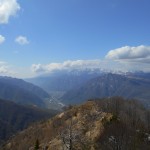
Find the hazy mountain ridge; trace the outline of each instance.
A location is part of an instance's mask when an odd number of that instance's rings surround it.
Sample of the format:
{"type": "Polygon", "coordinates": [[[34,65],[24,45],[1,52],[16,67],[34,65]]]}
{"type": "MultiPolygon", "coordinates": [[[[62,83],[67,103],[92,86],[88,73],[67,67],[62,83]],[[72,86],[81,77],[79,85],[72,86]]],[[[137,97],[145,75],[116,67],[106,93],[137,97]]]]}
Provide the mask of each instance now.
{"type": "Polygon", "coordinates": [[[45,104],[43,100],[50,97],[48,93],[47,93],[42,89],[41,88],[34,85],[30,83],[26,82],[21,79],[12,78],[10,77],[0,77],[0,98],[3,99],[9,100],[13,101],[17,103],[29,105],[35,105],[39,107],[45,107],[45,104]]]}
{"type": "Polygon", "coordinates": [[[36,108],[19,105],[13,102],[8,101],[0,99],[0,144],[10,137],[11,136],[17,133],[17,132],[22,130],[26,128],[32,123],[36,121],[43,120],[50,117],[54,116],[57,112],[52,110],[44,110],[36,108]]]}
{"type": "Polygon", "coordinates": [[[150,148],[148,141],[150,125],[149,122],[150,113],[142,107],[143,106],[135,101],[128,101],[121,99],[123,98],[115,97],[114,98],[104,99],[98,99],[95,101],[89,101],[84,104],[79,106],[75,106],[68,110],[60,114],[49,120],[34,125],[23,131],[7,142],[7,144],[3,146],[2,150],[24,150],[28,149],[33,150],[36,142],[38,138],[39,144],[39,150],[45,149],[48,150],[56,150],[67,149],[67,146],[71,146],[73,150],[73,149],[100,150],[111,150],[113,146],[116,150],[119,146],[122,150],[133,149],[140,149],[142,148],[146,150],[150,148]],[[69,142],[70,140],[71,137],[71,142],[69,142]]]}
{"type": "Polygon", "coordinates": [[[97,69],[93,70],[89,69],[86,69],[82,70],[78,70],[66,71],[68,70],[61,71],[57,71],[48,75],[45,75],[33,78],[27,79],[25,79],[25,80],[41,87],[48,92],[65,92],[72,89],[76,88],[80,86],[89,80],[100,75],[101,74],[103,74],[102,70],[97,69]]]}
{"type": "Polygon", "coordinates": [[[30,79],[26,80],[36,84],[46,89],[55,98],[66,104],[72,104],[81,103],[87,99],[93,98],[97,98],[113,96],[122,96],[126,98],[135,98],[139,99],[145,103],[145,105],[150,106],[150,101],[149,103],[150,95],[150,73],[146,73],[141,71],[133,72],[127,72],[115,71],[111,70],[109,71],[98,69],[85,69],[81,70],[77,70],[67,71],[68,70],[54,72],[48,75],[37,77],[30,79]],[[112,79],[110,78],[111,76],[112,74],[112,79]]]}
{"type": "Polygon", "coordinates": [[[137,99],[142,100],[146,103],[150,103],[149,99],[150,99],[150,79],[136,78],[133,76],[132,78],[124,75],[111,74],[109,73],[110,74],[105,74],[99,77],[92,79],[86,83],[82,86],[73,90],[69,91],[63,96],[62,97],[62,102],[66,103],[67,104],[73,104],[80,103],[86,100],[87,99],[94,98],[98,98],[116,96],[122,96],[126,98],[133,98],[137,99]]]}
{"type": "Polygon", "coordinates": [[[9,77],[2,77],[1,75],[0,80],[0,82],[7,84],[12,85],[18,86],[19,88],[27,90],[33,93],[41,98],[48,98],[49,96],[49,94],[43,90],[43,89],[39,87],[34,85],[34,84],[27,82],[21,79],[9,77]]]}

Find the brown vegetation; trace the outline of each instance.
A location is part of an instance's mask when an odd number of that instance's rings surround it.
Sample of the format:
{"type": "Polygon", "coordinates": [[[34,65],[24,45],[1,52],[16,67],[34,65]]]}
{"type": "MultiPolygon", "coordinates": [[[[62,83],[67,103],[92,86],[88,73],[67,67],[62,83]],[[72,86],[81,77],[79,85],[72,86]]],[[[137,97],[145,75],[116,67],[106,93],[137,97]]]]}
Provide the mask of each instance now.
{"type": "Polygon", "coordinates": [[[149,130],[149,123],[150,118],[149,111],[145,110],[140,104],[135,101],[126,101],[118,97],[114,97],[116,98],[112,98],[90,101],[80,106],[75,106],[68,110],[45,122],[41,122],[34,125],[15,136],[14,138],[7,142],[7,144],[1,149],[6,150],[34,150],[36,142],[38,138],[39,144],[39,150],[94,150],[125,150],[129,149],[142,150],[140,149],[148,150],[150,147],[150,142],[148,139],[150,131],[149,130]]]}

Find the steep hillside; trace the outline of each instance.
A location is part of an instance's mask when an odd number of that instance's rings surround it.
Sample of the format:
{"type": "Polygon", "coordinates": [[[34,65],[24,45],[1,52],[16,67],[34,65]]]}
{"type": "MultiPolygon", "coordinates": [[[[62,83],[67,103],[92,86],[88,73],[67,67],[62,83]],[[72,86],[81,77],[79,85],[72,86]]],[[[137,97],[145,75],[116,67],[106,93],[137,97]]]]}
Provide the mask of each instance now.
{"type": "Polygon", "coordinates": [[[85,84],[79,88],[72,90],[66,93],[62,98],[62,102],[66,103],[67,104],[78,104],[85,101],[87,99],[94,98],[98,98],[116,96],[121,96],[127,98],[133,98],[138,99],[142,101],[147,105],[150,105],[150,80],[146,79],[138,78],[133,78],[135,77],[130,78],[122,75],[112,74],[106,74],[99,77],[93,79],[89,81],[85,84]]]}
{"type": "Polygon", "coordinates": [[[149,150],[150,146],[148,142],[150,134],[150,123],[148,120],[150,116],[150,113],[147,111],[139,104],[135,101],[124,101],[123,99],[115,97],[117,98],[95,100],[97,101],[89,101],[83,105],[79,106],[75,106],[68,110],[60,114],[49,120],[44,122],[38,123],[19,133],[13,138],[6,143],[1,149],[6,150],[32,150],[36,149],[43,150],[41,149],[50,150],[105,150],[112,150],[112,148],[125,150],[130,149],[139,149],[149,150]]]}
{"type": "Polygon", "coordinates": [[[36,108],[21,106],[9,101],[3,100],[0,99],[0,143],[1,145],[3,141],[7,139],[11,136],[17,132],[22,130],[29,126],[32,123],[36,121],[42,120],[50,117],[54,116],[57,112],[51,110],[47,111],[41,110],[36,108]]]}
{"type": "Polygon", "coordinates": [[[45,90],[50,93],[53,92],[53,93],[56,92],[58,93],[65,92],[74,88],[76,88],[80,86],[84,83],[90,79],[91,79],[98,76],[102,73],[100,70],[92,70],[88,69],[86,70],[81,70],[63,71],[59,71],[52,73],[48,75],[37,77],[29,79],[26,79],[26,81],[28,81],[43,88],[45,90]]]}
{"type": "Polygon", "coordinates": [[[19,103],[19,104],[34,105],[41,107],[45,107],[45,104],[43,100],[50,97],[49,94],[42,89],[30,83],[23,81],[24,80],[8,77],[0,77],[0,98],[3,99],[10,100],[19,103]]]}

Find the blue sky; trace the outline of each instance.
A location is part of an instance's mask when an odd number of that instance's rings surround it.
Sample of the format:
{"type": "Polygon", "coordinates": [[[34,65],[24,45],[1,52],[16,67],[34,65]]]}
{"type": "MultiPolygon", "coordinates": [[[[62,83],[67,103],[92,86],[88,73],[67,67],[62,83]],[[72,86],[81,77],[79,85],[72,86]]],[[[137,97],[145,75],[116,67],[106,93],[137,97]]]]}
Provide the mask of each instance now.
{"type": "Polygon", "coordinates": [[[150,29],[149,31],[150,23],[150,0],[17,0],[0,0],[0,75],[10,75],[20,77],[26,77],[36,75],[39,71],[48,72],[54,69],[60,69],[70,67],[76,67],[84,65],[87,66],[94,66],[98,67],[115,68],[119,69],[123,67],[127,70],[137,69],[145,71],[149,71],[150,65],[150,29]],[[106,64],[107,62],[107,66],[103,66],[106,64]]]}

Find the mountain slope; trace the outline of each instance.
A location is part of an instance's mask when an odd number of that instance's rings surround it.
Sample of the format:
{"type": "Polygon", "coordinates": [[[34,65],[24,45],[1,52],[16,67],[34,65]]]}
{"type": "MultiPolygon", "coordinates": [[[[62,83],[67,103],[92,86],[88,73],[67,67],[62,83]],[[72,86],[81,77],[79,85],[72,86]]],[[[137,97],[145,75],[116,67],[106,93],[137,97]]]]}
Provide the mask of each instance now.
{"type": "Polygon", "coordinates": [[[24,80],[8,77],[0,77],[0,98],[3,99],[10,100],[21,104],[34,105],[41,107],[45,107],[44,99],[49,98],[49,94],[47,93],[42,89],[30,83],[23,81],[24,80]]]}
{"type": "Polygon", "coordinates": [[[91,79],[98,76],[102,73],[100,70],[90,70],[86,69],[88,70],[82,70],[62,71],[58,71],[45,76],[36,77],[36,78],[27,79],[25,80],[41,87],[45,90],[50,93],[51,92],[65,92],[74,88],[76,88],[80,86],[84,83],[90,79],[91,79]]]}
{"type": "Polygon", "coordinates": [[[139,78],[146,79],[150,79],[150,73],[146,73],[141,71],[137,72],[131,72],[133,73],[130,72],[126,74],[130,77],[139,78]]]}
{"type": "Polygon", "coordinates": [[[146,117],[150,113],[146,110],[139,104],[135,101],[124,101],[123,99],[115,97],[117,98],[106,99],[102,99],[95,101],[89,101],[83,105],[79,106],[75,106],[68,110],[60,114],[49,120],[34,125],[25,130],[7,142],[2,148],[4,150],[25,150],[27,149],[34,150],[35,143],[39,146],[39,150],[45,149],[48,150],[62,150],[60,149],[71,150],[75,149],[82,150],[112,150],[112,148],[125,150],[130,149],[140,149],[149,150],[150,146],[148,143],[149,132],[149,125],[146,117]]]}
{"type": "Polygon", "coordinates": [[[14,134],[19,131],[24,129],[30,125],[32,123],[36,121],[42,120],[53,116],[57,113],[56,112],[51,110],[47,111],[45,109],[45,111],[35,108],[22,106],[9,101],[3,100],[0,99],[0,144],[5,140],[7,139],[14,134]]]}
{"type": "Polygon", "coordinates": [[[112,74],[106,74],[99,77],[93,79],[89,81],[81,87],[77,89],[67,92],[62,98],[62,102],[64,102],[66,104],[76,104],[81,103],[86,100],[88,99],[95,98],[109,97],[114,96],[122,96],[126,98],[133,98],[141,100],[146,103],[149,103],[150,95],[150,80],[141,79],[133,78],[134,77],[130,78],[122,75],[112,74]]]}

